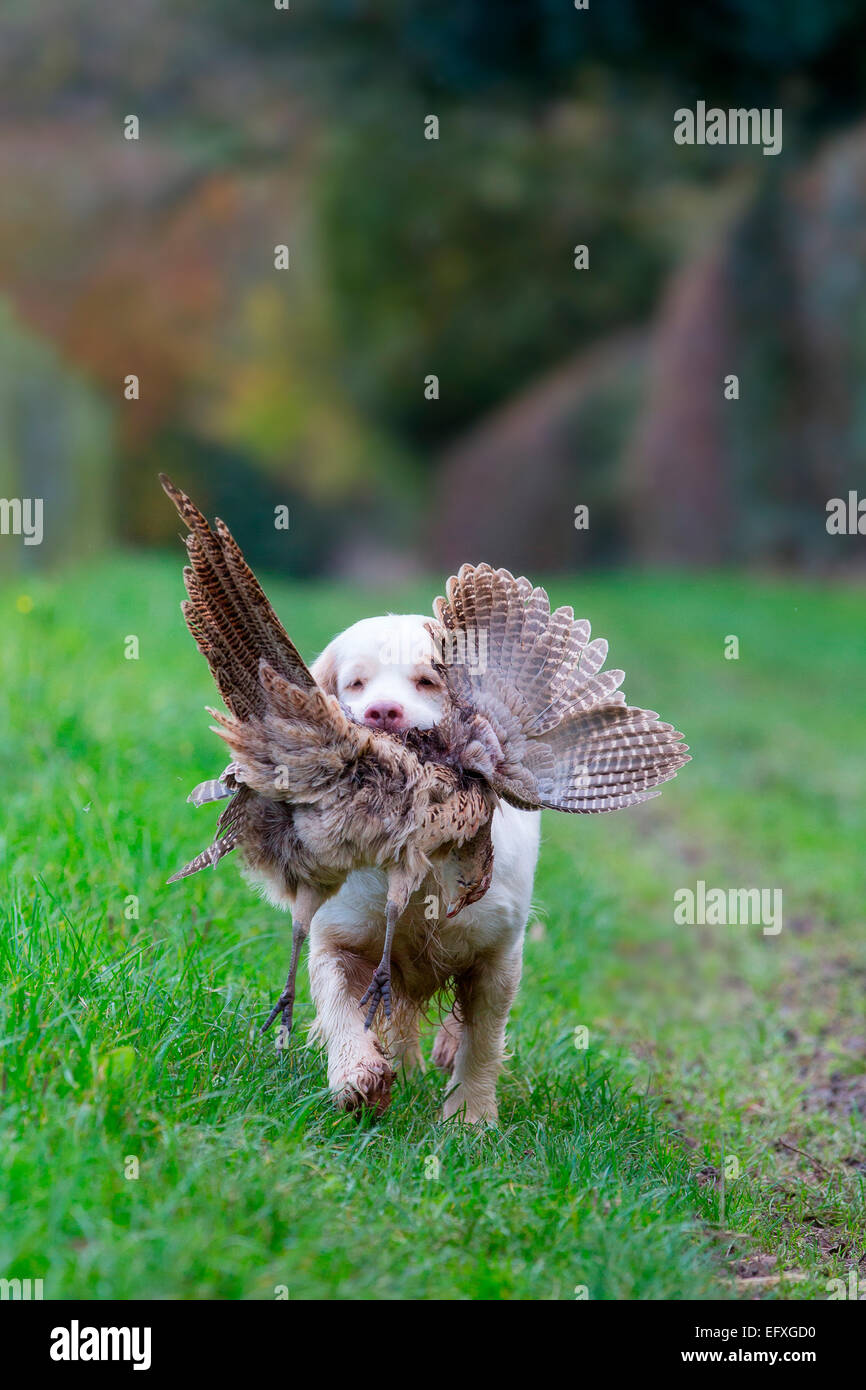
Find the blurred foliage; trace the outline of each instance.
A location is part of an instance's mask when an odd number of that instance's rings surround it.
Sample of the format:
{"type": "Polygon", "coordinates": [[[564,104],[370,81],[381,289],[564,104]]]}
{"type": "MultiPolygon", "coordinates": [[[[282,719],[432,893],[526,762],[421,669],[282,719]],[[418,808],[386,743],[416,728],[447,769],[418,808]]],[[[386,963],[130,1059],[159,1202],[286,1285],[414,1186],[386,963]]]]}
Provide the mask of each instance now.
{"type": "Polygon", "coordinates": [[[233,0],[220,0],[212,7],[229,33],[266,51],[296,51],[299,43],[326,55],[340,75],[365,78],[382,88],[399,72],[421,90],[488,96],[491,86],[506,88],[522,99],[540,97],[546,101],[555,89],[568,90],[578,67],[588,63],[606,66],[623,78],[711,82],[718,101],[746,99],[759,87],[767,103],[767,82],[786,80],[794,68],[817,80],[813,103],[818,113],[861,109],[866,15],[857,0],[791,0],[781,13],[773,0],[718,0],[709,7],[687,6],[673,0],[642,6],[635,0],[609,0],[577,12],[570,0],[538,0],[532,5],[494,5],[488,0],[332,0],[292,10],[296,22],[288,25],[268,7],[240,6],[233,0]],[[832,88],[822,81],[831,66],[835,77],[832,88]]]}
{"type": "MultiPolygon", "coordinates": [[[[578,12],[569,0],[495,6],[487,0],[294,0],[289,12],[232,0],[148,0],[117,10],[102,0],[68,0],[59,24],[42,8],[11,0],[0,14],[0,176],[8,193],[0,220],[0,284],[21,321],[103,394],[115,431],[111,484],[118,533],[131,541],[168,540],[173,524],[152,475],[166,456],[186,486],[219,499],[230,476],[254,560],[275,559],[274,539],[254,511],[275,499],[290,506],[298,526],[279,561],[300,574],[331,569],[351,552],[405,566],[440,562],[454,480],[442,462],[445,452],[562,366],[602,349],[621,329],[655,323],[667,284],[714,239],[725,238],[747,272],[737,283],[742,358],[754,387],[724,446],[748,520],[741,535],[774,536],[774,555],[802,552],[828,477],[806,450],[792,468],[784,457],[796,444],[797,395],[813,365],[792,345],[782,245],[789,208],[779,183],[811,162],[831,131],[862,116],[866,58],[866,12],[853,0],[793,1],[781,16],[770,0],[723,0],[709,8],[615,0],[578,12]],[[737,147],[676,147],[670,130],[673,110],[696,101],[785,107],[785,152],[777,161],[737,147]],[[124,403],[120,383],[133,370],[143,382],[139,401],[124,403]],[[125,143],[120,132],[127,112],[141,118],[141,141],[125,143]],[[736,217],[743,209],[752,250],[742,262],[736,217]],[[590,247],[590,274],[572,269],[576,244],[590,247]],[[291,270],[274,271],[275,245],[291,246],[291,270]],[[440,139],[424,140],[424,118],[438,116],[440,139]],[[424,379],[440,378],[438,402],[425,400],[424,379]]],[[[629,558],[628,450],[640,420],[610,392],[591,403],[587,426],[564,434],[579,495],[593,506],[598,529],[574,563],[629,558]]],[[[848,314],[847,374],[860,359],[865,297],[848,314]]],[[[827,410],[844,460],[864,429],[827,410]]],[[[489,500],[498,479],[481,477],[476,496],[489,500]]],[[[539,534],[550,524],[540,513],[528,520],[539,534]]],[[[805,299],[799,329],[812,333],[805,299]]],[[[548,560],[563,564],[563,539],[548,560]]],[[[866,418],[858,397],[847,413],[866,418]]]]}
{"type": "Polygon", "coordinates": [[[330,143],[320,188],[323,240],[348,381],[358,401],[413,442],[439,442],[597,335],[600,323],[609,329],[649,312],[662,270],[670,264],[660,229],[642,224],[639,199],[647,170],[638,133],[612,106],[586,100],[550,110],[543,127],[509,112],[462,106],[441,116],[439,141],[422,141],[424,108],[404,92],[396,106],[404,114],[395,122],[384,99],[370,105],[362,119],[340,129],[330,143]],[[576,243],[590,247],[591,275],[575,274],[572,263],[576,243]],[[440,373],[440,399],[433,410],[420,387],[430,372],[440,373]],[[619,196],[624,185],[632,188],[629,200],[619,196]],[[372,185],[380,190],[375,198],[364,195],[372,185]]]}
{"type": "Polygon", "coordinates": [[[0,301],[0,497],[43,500],[43,538],[39,545],[27,545],[9,535],[0,542],[0,570],[10,570],[16,562],[31,568],[39,561],[56,562],[102,548],[110,533],[111,509],[110,486],[111,430],[108,410],[91,387],[57,358],[57,354],[18,323],[8,308],[0,301]]]}

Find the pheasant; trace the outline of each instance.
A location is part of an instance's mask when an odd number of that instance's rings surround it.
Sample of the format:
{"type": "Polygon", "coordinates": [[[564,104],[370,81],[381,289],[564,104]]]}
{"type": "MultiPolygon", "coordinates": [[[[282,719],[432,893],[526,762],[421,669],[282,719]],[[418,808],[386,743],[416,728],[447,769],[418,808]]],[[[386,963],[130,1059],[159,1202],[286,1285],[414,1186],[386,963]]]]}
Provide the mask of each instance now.
{"type": "Polygon", "coordinates": [[[233,758],[221,776],[198,785],[188,799],[197,805],[229,797],[212,844],[171,877],[170,883],[197,872],[239,847],[248,870],[293,910],[292,950],[287,982],[262,1031],[282,1015],[281,1044],[291,1031],[298,961],[315,912],[358,867],[379,866],[388,878],[383,955],[360,1005],[368,1005],[364,1026],[371,1027],[380,1004],[391,1017],[390,955],[396,924],[414,894],[430,875],[443,886],[458,884],[446,912],[452,917],[487,891],[492,871],[491,819],[501,797],[522,809],[550,808],[579,813],[610,811],[649,799],[690,759],[681,734],[651,712],[625,705],[622,670],[601,671],[608,646],[566,607],[551,613],[546,592],[500,568],[464,565],[434,605],[435,622],[428,625],[450,700],[437,729],[396,734],[358,724],[340,702],[318,687],[223,522],[212,529],[190,499],[161,474],[161,483],[188,529],[184,618],[210,669],[229,714],[208,709],[233,758]]]}

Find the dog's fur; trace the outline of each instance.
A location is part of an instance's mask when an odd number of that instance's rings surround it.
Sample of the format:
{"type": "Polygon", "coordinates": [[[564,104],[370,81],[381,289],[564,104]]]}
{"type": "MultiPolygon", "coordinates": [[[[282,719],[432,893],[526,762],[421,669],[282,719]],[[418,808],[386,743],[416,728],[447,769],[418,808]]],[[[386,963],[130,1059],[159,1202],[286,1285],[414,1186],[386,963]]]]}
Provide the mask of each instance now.
{"type": "MultiPolygon", "coordinates": [[[[366,1032],[359,1002],[381,957],[385,928],[385,876],[374,868],[352,873],[340,891],[317,911],[311,927],[309,969],[317,1015],[312,1034],[327,1047],[329,1083],[339,1103],[348,1110],[365,1104],[380,1112],[387,1107],[394,1075],[392,1063],[423,1065],[419,1040],[420,1018],[439,991],[453,989],[454,1003],[441,1026],[433,1050],[433,1061],[453,1077],[443,1113],[473,1122],[497,1119],[496,1084],[504,1053],[506,1021],[520,980],[523,942],[539,845],[539,815],[502,804],[493,818],[494,870],[486,896],[447,921],[436,883],[428,880],[399,922],[392,953],[394,1009],[390,1025],[366,1032]]],[[[432,663],[433,642],[421,615],[391,615],[360,621],[336,637],[313,664],[312,673],[323,690],[336,695],[357,719],[397,732],[411,728],[430,729],[438,722],[448,694],[432,663]]]]}

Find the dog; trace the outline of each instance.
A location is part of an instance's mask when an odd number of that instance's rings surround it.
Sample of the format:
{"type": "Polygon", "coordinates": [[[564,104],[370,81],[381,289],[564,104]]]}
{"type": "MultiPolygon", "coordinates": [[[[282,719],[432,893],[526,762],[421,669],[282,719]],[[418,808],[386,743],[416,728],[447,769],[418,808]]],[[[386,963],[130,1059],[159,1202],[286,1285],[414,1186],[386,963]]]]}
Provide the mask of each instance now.
{"type": "MultiPolygon", "coordinates": [[[[394,994],[392,1019],[368,1031],[358,1002],[369,985],[381,955],[385,932],[386,876],[376,868],[354,872],[312,918],[308,972],[317,1015],[310,1035],[327,1049],[329,1086],[339,1106],[348,1111],[366,1107],[381,1115],[389,1104],[396,1067],[423,1067],[418,1026],[437,994],[453,992],[453,1003],[440,1026],[433,1049],[433,1063],[451,1077],[443,1114],[473,1124],[497,1121],[496,1087],[504,1056],[506,1024],[521,976],[524,933],[529,914],[540,838],[540,814],[501,803],[492,820],[494,859],[492,882],[485,896],[447,920],[439,886],[431,878],[414,897],[399,926],[392,952],[394,994]]],[[[431,729],[440,721],[448,694],[434,663],[434,644],[427,618],[420,615],[388,615],[359,621],[333,639],[310,668],[324,691],[337,697],[359,722],[397,734],[412,728],[431,729]]]]}

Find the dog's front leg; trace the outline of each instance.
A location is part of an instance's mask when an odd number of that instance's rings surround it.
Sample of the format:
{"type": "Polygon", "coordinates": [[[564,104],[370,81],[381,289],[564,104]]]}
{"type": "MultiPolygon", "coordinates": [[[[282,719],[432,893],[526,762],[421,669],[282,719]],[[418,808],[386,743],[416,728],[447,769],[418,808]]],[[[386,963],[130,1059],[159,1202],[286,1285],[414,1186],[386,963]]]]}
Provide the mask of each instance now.
{"type": "Polygon", "coordinates": [[[364,1013],[358,1002],[372,981],[374,966],[361,956],[335,947],[314,933],[311,938],[309,965],[311,989],[317,1012],[312,1038],[325,1044],[328,1057],[328,1082],[337,1103],[342,1109],[355,1110],[364,1106],[383,1114],[390,1102],[394,1070],[375,1032],[364,1028],[364,1013]]]}
{"type": "Polygon", "coordinates": [[[457,983],[456,1011],[460,1024],[452,1074],[452,1087],[446,1096],[444,1118],[458,1117],[469,1123],[497,1120],[496,1086],[505,1051],[505,1031],[509,1013],[519,984],[522,964],[521,949],[519,945],[508,953],[479,960],[457,983]]]}

